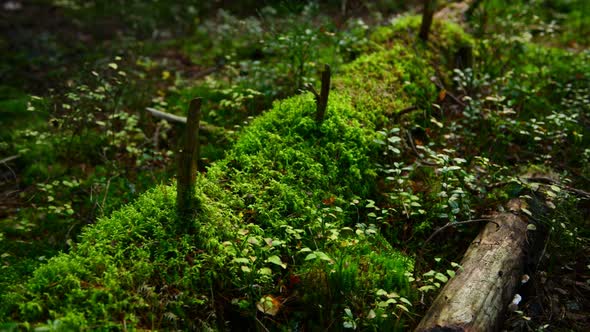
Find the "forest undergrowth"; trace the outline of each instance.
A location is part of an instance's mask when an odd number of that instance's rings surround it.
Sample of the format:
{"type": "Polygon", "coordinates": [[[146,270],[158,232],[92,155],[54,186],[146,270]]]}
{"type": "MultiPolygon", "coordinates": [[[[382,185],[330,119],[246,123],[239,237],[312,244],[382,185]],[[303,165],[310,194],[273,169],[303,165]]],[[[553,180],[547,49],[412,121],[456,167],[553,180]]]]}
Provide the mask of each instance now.
{"type": "MultiPolygon", "coordinates": [[[[546,330],[586,330],[589,326],[588,196],[589,180],[588,110],[590,63],[584,16],[589,7],[582,1],[484,2],[465,14],[463,27],[437,16],[428,43],[418,40],[420,16],[398,15],[372,28],[364,22],[383,22],[383,13],[408,9],[384,4],[357,8],[364,18],[337,22],[349,14],[313,3],[297,9],[268,5],[256,15],[239,17],[223,9],[205,21],[187,19],[172,32],[164,22],[186,15],[171,8],[130,28],[138,39],[125,42],[127,52],[112,44],[113,55],[89,52],[81,75],[64,80],[46,95],[29,83],[21,90],[1,85],[0,121],[12,130],[3,133],[0,149],[8,171],[3,175],[1,227],[0,328],[8,330],[115,330],[138,329],[220,330],[240,328],[247,330],[405,330],[415,326],[440,288],[461,268],[458,261],[484,219],[514,197],[545,202],[548,212],[540,213],[532,204],[519,212],[546,243],[539,260],[527,264],[532,281],[519,291],[526,298],[519,309],[507,315],[505,329],[517,331],[546,330]],[[145,107],[182,115],[193,97],[204,97],[204,120],[209,129],[201,138],[202,149],[196,194],[196,219],[181,223],[175,214],[175,182],[169,183],[180,127],[148,117],[145,107]],[[330,63],[335,70],[325,121],[315,121],[315,100],[305,87],[317,85],[321,63],[330,63]],[[159,33],[154,44],[140,40],[150,29],[159,33]]],[[[54,7],[64,15],[113,14],[110,8],[77,6],[75,2],[54,7]]],[[[17,69],[1,66],[3,76],[16,79],[17,69]]],[[[125,17],[144,8],[139,3],[118,14],[125,17]]],[[[20,60],[16,52],[8,63],[17,68],[20,60]]],[[[192,8],[196,12],[215,12],[213,8],[192,8]]]]}

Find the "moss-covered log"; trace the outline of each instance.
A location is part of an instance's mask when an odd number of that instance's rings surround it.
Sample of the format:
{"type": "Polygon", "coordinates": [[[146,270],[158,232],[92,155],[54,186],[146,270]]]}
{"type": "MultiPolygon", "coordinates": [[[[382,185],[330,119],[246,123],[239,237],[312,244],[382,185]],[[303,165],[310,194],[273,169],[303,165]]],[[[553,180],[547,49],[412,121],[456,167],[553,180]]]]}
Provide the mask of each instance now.
{"type": "MultiPolygon", "coordinates": [[[[316,106],[312,94],[308,93],[276,102],[272,109],[257,118],[243,131],[226,158],[214,164],[196,178],[195,198],[200,208],[194,219],[194,234],[175,227],[175,186],[162,185],[144,194],[136,201],[86,229],[70,252],[53,258],[45,265],[36,270],[32,278],[0,298],[0,320],[37,325],[58,321],[64,329],[165,329],[200,330],[233,328],[254,329],[261,324],[276,328],[288,326],[309,331],[341,326],[345,309],[385,330],[399,328],[399,320],[393,315],[368,318],[359,303],[375,303],[376,289],[410,297],[407,274],[413,267],[412,259],[395,250],[378,230],[358,222],[357,199],[374,197],[376,190],[376,160],[381,148],[374,140],[393,112],[420,101],[427,105],[436,99],[436,88],[429,79],[436,72],[429,62],[452,63],[452,59],[440,59],[441,54],[455,54],[442,50],[468,40],[459,28],[441,24],[431,35],[433,51],[422,45],[416,46],[420,54],[413,53],[415,38],[399,38],[399,31],[418,31],[419,18],[400,18],[392,27],[380,29],[380,44],[396,46],[373,50],[341,69],[334,81],[323,122],[315,122],[316,106]]],[[[451,66],[439,70],[450,73],[451,66]]]]}
{"type": "MultiPolygon", "coordinates": [[[[525,253],[528,245],[527,236],[527,222],[513,212],[497,213],[475,239],[467,251],[461,263],[462,269],[441,291],[416,329],[417,332],[452,331],[495,331],[501,322],[504,313],[511,301],[514,292],[520,280],[525,261],[525,253]]],[[[520,211],[520,201],[516,199],[509,202],[509,211],[520,211]]]]}

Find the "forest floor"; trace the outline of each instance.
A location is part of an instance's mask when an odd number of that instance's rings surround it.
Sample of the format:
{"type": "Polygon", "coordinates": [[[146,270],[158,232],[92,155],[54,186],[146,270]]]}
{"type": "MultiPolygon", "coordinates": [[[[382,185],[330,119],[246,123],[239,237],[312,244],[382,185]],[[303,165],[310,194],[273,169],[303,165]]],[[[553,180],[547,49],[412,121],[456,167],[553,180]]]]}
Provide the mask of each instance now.
{"type": "MultiPolygon", "coordinates": [[[[223,135],[206,137],[201,169],[221,158],[246,124],[270,106],[273,100],[298,93],[297,85],[304,81],[316,83],[318,74],[316,59],[289,53],[280,44],[265,55],[242,23],[249,15],[223,13],[199,18],[211,30],[199,31],[189,19],[188,28],[177,29],[149,21],[146,26],[134,27],[105,11],[97,20],[72,15],[78,11],[46,1],[26,2],[0,0],[0,82],[0,178],[0,253],[5,274],[0,279],[0,293],[10,281],[30,275],[35,268],[60,251],[67,251],[81,228],[136,198],[138,194],[155,185],[168,182],[173,173],[173,155],[177,138],[173,126],[150,120],[143,111],[148,106],[182,115],[188,100],[196,93],[205,94],[212,102],[206,106],[206,122],[224,129],[223,135]],[[63,115],[69,108],[57,109],[68,103],[85,110],[110,107],[126,112],[129,116],[113,118],[98,112],[91,118],[63,115]],[[81,85],[102,87],[111,104],[105,105],[104,96],[80,101],[67,95],[81,85]],[[98,137],[103,145],[87,147],[85,139],[98,137]],[[28,112],[29,107],[44,108],[42,104],[54,107],[53,111],[28,112]],[[102,149],[102,154],[85,153],[85,149],[102,149]],[[55,133],[63,129],[69,131],[65,138],[55,133]],[[210,40],[203,37],[213,32],[220,34],[210,40]],[[292,63],[281,63],[280,58],[294,58],[292,63]],[[118,79],[126,80],[123,88],[117,88],[118,79]],[[52,227],[42,223],[63,220],[52,227]],[[108,124],[88,126],[85,121],[108,124]],[[115,137],[117,131],[123,132],[127,138],[115,137]],[[95,72],[101,80],[89,81],[95,72]],[[61,149],[74,140],[73,148],[61,149]],[[74,135],[85,134],[78,143],[74,135]],[[294,69],[296,63],[301,65],[301,72],[294,69]],[[69,153],[72,160],[62,162],[69,153]]],[[[531,281],[519,291],[524,298],[519,312],[507,314],[504,329],[510,331],[590,331],[590,204],[586,199],[570,206],[578,211],[576,225],[556,224],[562,230],[550,230],[543,234],[546,243],[540,261],[532,262],[531,281]],[[568,232],[574,236],[566,236],[568,244],[561,246],[562,234],[568,232]]],[[[321,47],[325,42],[335,48],[311,54],[319,58],[344,63],[366,47],[362,40],[369,28],[357,21],[381,23],[387,15],[417,8],[393,8],[385,15],[377,15],[374,10],[351,0],[352,6],[344,16],[339,8],[330,8],[324,18],[340,29],[339,37],[349,43],[342,49],[333,46],[331,40],[298,40],[298,47],[321,47]]],[[[444,237],[425,247],[416,259],[418,268],[425,272],[432,269],[432,258],[442,256],[435,251],[445,245],[444,258],[457,263],[469,242],[460,232],[452,230],[447,234],[452,243],[446,245],[444,237]]],[[[589,190],[588,171],[576,169],[569,174],[578,189],[589,190]]],[[[587,41],[559,43],[552,40],[549,44],[575,52],[587,52],[587,41]]],[[[458,109],[457,102],[448,97],[441,106],[458,109]]],[[[468,95],[457,88],[445,93],[459,98],[468,95]]],[[[313,32],[328,38],[320,23],[313,32]]],[[[479,211],[489,211],[493,206],[478,207],[479,211]]],[[[290,23],[310,18],[295,17],[290,23]]],[[[248,22],[262,26],[268,22],[248,22]]],[[[584,135],[590,135],[587,122],[584,135]]],[[[466,233],[473,235],[477,229],[473,228],[466,233]]],[[[293,36],[281,30],[280,35],[293,36]]],[[[277,18],[277,24],[287,24],[277,18]]],[[[430,133],[418,132],[426,137],[430,133]]]]}

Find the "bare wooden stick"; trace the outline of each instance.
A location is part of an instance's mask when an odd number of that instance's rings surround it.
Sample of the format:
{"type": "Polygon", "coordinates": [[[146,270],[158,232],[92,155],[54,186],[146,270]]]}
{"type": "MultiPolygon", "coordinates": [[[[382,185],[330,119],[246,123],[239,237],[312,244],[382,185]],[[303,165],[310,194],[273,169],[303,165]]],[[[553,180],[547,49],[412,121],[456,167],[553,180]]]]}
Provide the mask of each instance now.
{"type": "MultiPolygon", "coordinates": [[[[171,123],[177,124],[186,125],[187,121],[186,117],[179,116],[172,114],[160,111],[153,108],[147,107],[146,109],[153,117],[164,120],[171,123]]],[[[200,121],[199,125],[199,129],[201,134],[210,135],[223,135],[225,132],[225,128],[221,127],[210,124],[204,121],[200,121]]]]}
{"type": "Polygon", "coordinates": [[[177,210],[179,217],[186,219],[190,219],[194,213],[195,207],[194,191],[197,168],[197,163],[199,152],[199,143],[198,139],[199,133],[199,125],[201,114],[201,108],[202,98],[196,98],[191,101],[188,112],[187,123],[184,135],[185,137],[179,152],[179,159],[177,179],[177,210]]]}
{"type": "Polygon", "coordinates": [[[442,83],[437,77],[433,77],[435,78],[431,81],[440,89],[446,91],[446,95],[450,96],[455,102],[463,107],[464,107],[468,106],[457,97],[447,90],[442,83]]]}
{"type": "Polygon", "coordinates": [[[303,90],[306,90],[312,93],[314,96],[316,103],[320,102],[319,101],[320,96],[319,95],[315,89],[312,84],[306,83],[304,87],[305,89],[303,90]]]}
{"type": "Polygon", "coordinates": [[[0,164],[4,164],[19,158],[21,156],[19,155],[12,155],[14,156],[7,157],[1,160],[0,159],[0,164]]]}
{"type": "Polygon", "coordinates": [[[419,37],[422,41],[427,42],[432,23],[433,17],[435,10],[436,4],[436,0],[424,0],[423,3],[424,3],[423,10],[422,21],[419,34],[419,37]]]}
{"type": "Polygon", "coordinates": [[[162,119],[169,122],[182,124],[186,124],[187,122],[187,118],[164,112],[160,111],[157,110],[153,108],[147,107],[146,110],[147,111],[154,117],[160,119],[162,119]]]}
{"type": "Polygon", "coordinates": [[[320,123],[324,120],[325,113],[327,106],[330,88],[331,74],[331,70],[329,65],[325,63],[324,71],[322,72],[321,83],[321,88],[319,98],[316,97],[317,108],[316,119],[317,122],[320,123]]]}

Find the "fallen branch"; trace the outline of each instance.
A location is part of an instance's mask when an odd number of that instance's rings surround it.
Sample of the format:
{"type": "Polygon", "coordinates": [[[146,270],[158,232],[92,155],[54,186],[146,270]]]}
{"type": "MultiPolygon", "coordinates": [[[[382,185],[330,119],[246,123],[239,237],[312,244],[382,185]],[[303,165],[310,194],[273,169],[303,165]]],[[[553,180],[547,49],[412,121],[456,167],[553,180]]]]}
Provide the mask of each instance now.
{"type": "Polygon", "coordinates": [[[146,109],[153,117],[167,121],[173,123],[185,124],[188,122],[187,121],[186,117],[179,116],[172,114],[160,111],[157,110],[153,108],[147,107],[146,109]]]}
{"type": "Polygon", "coordinates": [[[5,164],[16,159],[20,158],[20,155],[12,155],[14,156],[10,156],[5,158],[1,160],[0,159],[0,164],[5,164]]]}
{"type": "MultiPolygon", "coordinates": [[[[570,186],[565,185],[559,182],[548,177],[524,177],[520,180],[525,180],[529,182],[534,182],[549,185],[554,185],[558,187],[563,190],[570,192],[585,199],[590,199],[590,193],[570,186]]],[[[519,184],[518,180],[512,180],[508,181],[504,181],[492,183],[486,186],[487,189],[492,189],[496,188],[510,184],[519,184]]]]}
{"type": "Polygon", "coordinates": [[[318,102],[320,97],[320,96],[313,86],[309,83],[308,83],[304,85],[304,90],[311,92],[314,96],[316,102],[318,102]]]}
{"type": "MultiPolygon", "coordinates": [[[[171,123],[178,124],[186,125],[187,121],[186,117],[179,116],[172,114],[160,111],[150,107],[145,108],[153,117],[164,120],[171,123]]],[[[200,120],[199,129],[203,135],[224,135],[226,130],[222,127],[216,126],[200,120]]]]}
{"type": "Polygon", "coordinates": [[[321,76],[321,87],[319,96],[316,100],[317,105],[316,118],[316,122],[321,124],[324,118],[325,113],[327,106],[330,89],[331,75],[331,70],[329,65],[325,64],[321,76]]]}
{"type": "Polygon", "coordinates": [[[329,65],[325,64],[324,69],[321,74],[321,89],[319,94],[311,84],[304,84],[304,90],[311,92],[314,96],[316,104],[316,122],[320,124],[323,120],[327,105],[329,96],[331,77],[331,70],[329,65]]]}

